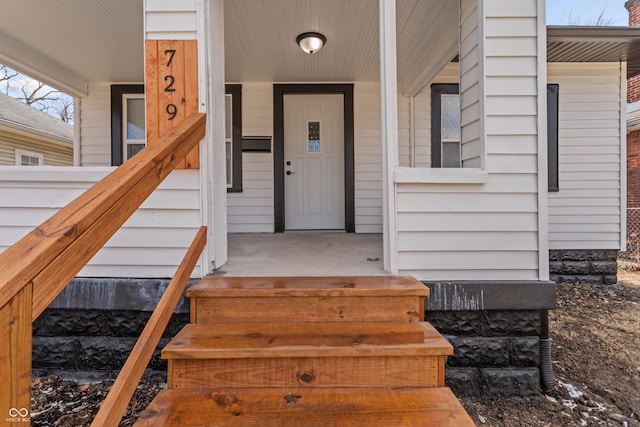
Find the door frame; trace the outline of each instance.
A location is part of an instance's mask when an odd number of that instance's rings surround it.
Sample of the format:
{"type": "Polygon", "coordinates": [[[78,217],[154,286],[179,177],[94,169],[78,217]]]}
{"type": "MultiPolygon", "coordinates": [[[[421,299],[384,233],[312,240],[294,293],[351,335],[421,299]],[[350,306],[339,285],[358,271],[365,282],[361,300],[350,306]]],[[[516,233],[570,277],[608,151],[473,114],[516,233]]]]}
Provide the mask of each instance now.
{"type": "Polygon", "coordinates": [[[274,84],[274,137],[273,146],[274,154],[273,158],[274,166],[274,207],[275,233],[281,233],[285,231],[285,212],[284,135],[284,96],[291,94],[343,94],[344,124],[344,143],[345,231],[349,233],[355,233],[355,196],[354,147],[354,113],[353,84],[274,84]]]}

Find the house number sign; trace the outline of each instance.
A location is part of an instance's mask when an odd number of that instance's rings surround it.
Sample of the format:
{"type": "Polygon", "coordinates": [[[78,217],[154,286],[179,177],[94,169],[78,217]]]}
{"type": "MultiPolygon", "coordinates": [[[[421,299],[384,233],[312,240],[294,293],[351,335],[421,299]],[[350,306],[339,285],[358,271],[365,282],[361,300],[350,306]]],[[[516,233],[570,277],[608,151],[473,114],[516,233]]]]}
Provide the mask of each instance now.
{"type": "MultiPolygon", "coordinates": [[[[198,76],[197,45],[195,40],[146,40],[145,45],[145,85],[147,133],[147,144],[152,146],[159,136],[167,132],[192,113],[198,112],[198,76]]],[[[178,167],[183,168],[197,168],[199,164],[198,148],[195,148],[178,167]]]]}
{"type": "MultiPolygon", "coordinates": [[[[168,74],[164,76],[165,85],[164,92],[175,92],[176,90],[174,86],[175,82],[175,76],[168,74]]],[[[172,103],[166,105],[165,110],[168,115],[168,120],[172,120],[176,117],[177,113],[177,106],[172,103]]],[[[165,49],[164,53],[167,58],[167,68],[170,67],[176,52],[176,49],[165,49]]]]}

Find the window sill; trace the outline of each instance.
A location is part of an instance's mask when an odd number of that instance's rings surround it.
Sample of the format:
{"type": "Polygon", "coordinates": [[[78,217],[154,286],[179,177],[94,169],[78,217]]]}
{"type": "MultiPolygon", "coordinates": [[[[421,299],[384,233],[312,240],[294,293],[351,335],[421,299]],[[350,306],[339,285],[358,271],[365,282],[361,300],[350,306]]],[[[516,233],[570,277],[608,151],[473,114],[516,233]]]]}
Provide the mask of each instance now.
{"type": "Polygon", "coordinates": [[[484,184],[488,182],[489,175],[486,170],[474,168],[423,168],[397,167],[395,170],[395,183],[417,183],[452,184],[484,184]]]}

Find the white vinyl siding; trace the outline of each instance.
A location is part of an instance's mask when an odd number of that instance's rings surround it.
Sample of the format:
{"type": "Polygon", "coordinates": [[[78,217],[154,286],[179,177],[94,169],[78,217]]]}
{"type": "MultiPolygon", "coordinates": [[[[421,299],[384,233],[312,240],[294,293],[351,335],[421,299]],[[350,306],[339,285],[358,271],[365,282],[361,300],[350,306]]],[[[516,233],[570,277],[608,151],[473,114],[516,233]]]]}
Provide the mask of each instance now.
{"type": "Polygon", "coordinates": [[[617,63],[588,64],[564,64],[554,63],[548,65],[548,82],[559,84],[559,192],[549,193],[549,229],[550,249],[620,249],[622,197],[626,197],[621,174],[621,162],[627,154],[621,151],[622,143],[621,138],[626,138],[626,133],[621,130],[621,87],[621,66],[617,63]]]}
{"type": "Polygon", "coordinates": [[[415,148],[413,152],[415,167],[431,167],[431,102],[430,85],[428,85],[414,98],[414,140],[415,148]]]}
{"type": "MultiPolygon", "coordinates": [[[[83,277],[172,277],[201,224],[200,208],[199,174],[197,170],[179,170],[173,172],[143,204],[105,246],[77,276],[83,277]]],[[[107,174],[112,168],[43,168],[0,168],[0,213],[0,251],[4,250],[44,221],[107,174]]],[[[201,277],[201,269],[197,265],[192,277],[201,277]]]]}
{"type": "Polygon", "coordinates": [[[110,103],[111,83],[95,83],[89,85],[88,96],[80,99],[79,121],[80,131],[80,166],[111,166],[111,132],[110,103]]]}
{"type": "Polygon", "coordinates": [[[459,55],[460,69],[460,94],[461,116],[461,158],[463,167],[482,167],[482,146],[483,142],[481,120],[481,63],[480,59],[482,54],[478,41],[482,30],[479,26],[479,13],[476,0],[462,0],[460,8],[460,51],[459,55]]]}
{"type": "Polygon", "coordinates": [[[253,153],[247,152],[242,154],[243,180],[243,191],[239,193],[227,193],[227,220],[228,232],[233,233],[247,232],[258,233],[274,233],[274,207],[273,196],[274,192],[273,181],[273,157],[271,153],[253,153]]]}
{"type": "Polygon", "coordinates": [[[61,144],[44,141],[37,141],[32,138],[12,133],[3,133],[0,133],[0,165],[16,165],[16,150],[24,151],[27,155],[31,152],[43,155],[43,165],[54,166],[73,166],[73,146],[71,143],[67,144],[61,144]]]}
{"type": "Polygon", "coordinates": [[[380,93],[380,83],[355,83],[354,88],[354,143],[355,165],[355,217],[356,233],[382,233],[382,157],[381,134],[380,93]]]}
{"type": "Polygon", "coordinates": [[[179,39],[186,40],[197,39],[197,4],[196,0],[145,0],[145,39],[160,39],[175,40],[179,39]]]}
{"type": "MultiPolygon", "coordinates": [[[[488,0],[483,3],[484,8],[483,31],[476,29],[463,30],[463,58],[468,52],[478,56],[484,50],[486,57],[483,63],[461,62],[461,88],[467,88],[468,96],[463,98],[463,154],[466,166],[481,166],[482,143],[486,152],[487,183],[474,184],[448,184],[398,182],[396,188],[399,274],[413,275],[421,280],[532,280],[539,279],[537,144],[537,49],[529,50],[528,45],[536,46],[537,1],[531,0],[511,2],[488,0]],[[485,121],[484,132],[475,117],[485,121]],[[514,77],[514,68],[519,70],[518,77],[514,77]],[[484,101],[484,112],[479,106],[484,101]]],[[[468,13],[476,13],[475,2],[471,2],[474,12],[461,11],[465,22],[469,22],[468,13]]]]}
{"type": "Polygon", "coordinates": [[[273,136],[273,83],[242,83],[243,129],[244,136],[273,136]]]}
{"type": "MultiPolygon", "coordinates": [[[[243,191],[239,193],[227,193],[227,220],[228,232],[232,233],[247,232],[255,232],[270,233],[274,232],[274,210],[273,157],[272,152],[267,153],[257,152],[244,152],[242,156],[243,179],[242,185],[243,191]]],[[[273,134],[273,83],[243,83],[242,91],[243,136],[266,136],[272,138],[273,134]]]]}
{"type": "Polygon", "coordinates": [[[427,85],[419,94],[414,97],[414,107],[413,116],[414,126],[413,137],[411,134],[411,117],[410,105],[411,101],[409,97],[398,94],[398,125],[399,129],[398,148],[399,165],[404,166],[427,167],[431,167],[430,125],[431,127],[430,85],[427,85]],[[411,139],[413,138],[415,148],[411,149],[411,139]]]}

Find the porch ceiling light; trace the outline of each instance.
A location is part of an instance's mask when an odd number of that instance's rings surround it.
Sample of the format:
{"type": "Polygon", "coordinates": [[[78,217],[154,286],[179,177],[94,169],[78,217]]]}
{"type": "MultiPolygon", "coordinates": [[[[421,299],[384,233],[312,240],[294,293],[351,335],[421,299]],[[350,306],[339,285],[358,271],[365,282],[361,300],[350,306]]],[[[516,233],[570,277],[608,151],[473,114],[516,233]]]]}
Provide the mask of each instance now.
{"type": "Polygon", "coordinates": [[[302,50],[307,53],[310,54],[316,53],[318,51],[323,47],[326,42],[326,37],[322,34],[315,32],[306,32],[297,36],[296,41],[302,50]]]}

